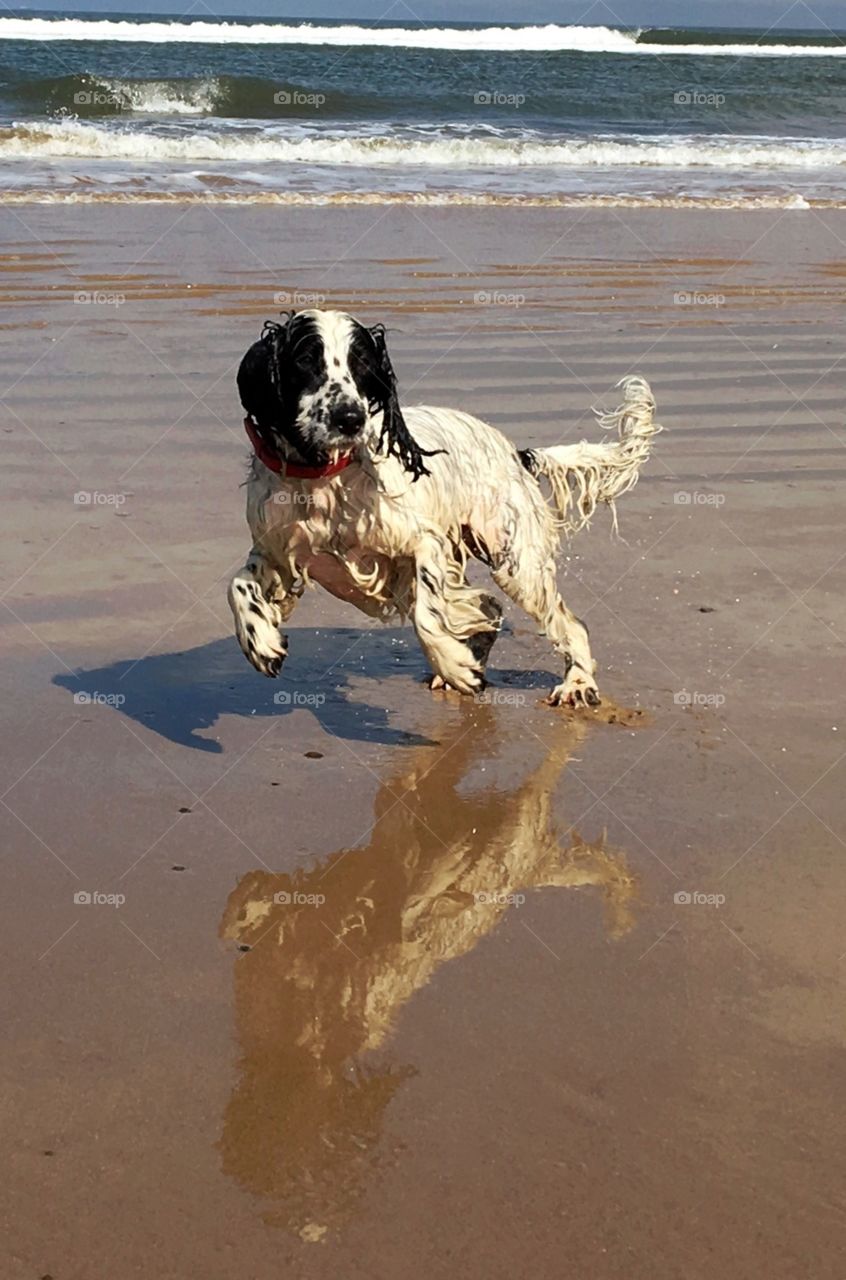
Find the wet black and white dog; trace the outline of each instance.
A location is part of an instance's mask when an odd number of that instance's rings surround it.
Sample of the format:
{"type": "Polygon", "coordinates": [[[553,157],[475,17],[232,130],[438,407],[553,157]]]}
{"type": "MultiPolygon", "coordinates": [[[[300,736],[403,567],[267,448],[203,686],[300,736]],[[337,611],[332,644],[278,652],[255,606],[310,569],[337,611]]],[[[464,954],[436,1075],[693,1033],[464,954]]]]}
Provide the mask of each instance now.
{"type": "Polygon", "coordinates": [[[254,544],[246,563],[232,578],[228,596],[241,649],[259,672],[276,677],[287,654],[287,639],[278,632],[308,583],[314,582],[368,614],[385,620],[409,616],[434,673],[432,686],[473,694],[484,688],[485,664],[502,620],[497,598],[468,584],[464,573],[469,555],[486,563],[497,585],[539,623],[564,661],[563,679],[550,693],[551,704],[598,704],[599,698],[586,627],[568,610],[557,588],[555,562],[560,538],[585,526],[599,503],[611,504],[634,485],[656,430],[653,399],[647,382],[633,376],[623,381],[623,405],[600,422],[617,433],[612,441],[518,451],[497,429],[461,411],[426,406],[401,410],[383,327],[369,328],[341,312],[308,310],[267,325],[240,365],[238,385],[254,455],[249,476],[247,513],[254,544]],[[544,497],[539,482],[543,476],[551,489],[551,506],[544,497]]]}

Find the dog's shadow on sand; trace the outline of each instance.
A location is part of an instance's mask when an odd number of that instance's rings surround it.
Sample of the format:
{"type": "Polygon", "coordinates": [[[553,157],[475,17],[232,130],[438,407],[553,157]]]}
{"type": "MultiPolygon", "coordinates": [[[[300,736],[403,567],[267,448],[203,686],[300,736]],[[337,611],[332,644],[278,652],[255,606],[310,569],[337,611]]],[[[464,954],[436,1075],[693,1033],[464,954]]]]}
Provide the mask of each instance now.
{"type": "MultiPolygon", "coordinates": [[[[81,706],[99,699],[173,743],[208,753],[222,753],[222,743],[201,733],[214,727],[222,715],[253,717],[285,716],[293,711],[309,710],[328,733],[350,741],[365,741],[397,746],[432,745],[426,737],[390,725],[391,709],[362,700],[362,690],[352,687],[349,678],[358,676],[383,682],[399,676],[414,681],[415,696],[430,697],[422,683],[428,669],[411,629],[381,627],[367,632],[356,628],[288,628],[291,654],[279,679],[269,681],[250,668],[233,638],[226,637],[188,650],[124,659],[102,667],[55,675],[53,683],[70,692],[81,706]]],[[[492,671],[495,682],[503,680],[512,687],[535,687],[545,673],[492,671]]]]}

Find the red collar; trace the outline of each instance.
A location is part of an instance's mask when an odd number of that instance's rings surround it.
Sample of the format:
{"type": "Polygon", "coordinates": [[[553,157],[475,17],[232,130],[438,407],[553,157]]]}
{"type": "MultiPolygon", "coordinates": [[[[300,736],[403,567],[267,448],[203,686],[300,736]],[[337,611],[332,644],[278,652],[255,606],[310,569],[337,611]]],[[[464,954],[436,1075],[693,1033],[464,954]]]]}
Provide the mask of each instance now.
{"type": "Polygon", "coordinates": [[[285,476],[291,478],[314,479],[334,476],[350,465],[355,460],[352,453],[344,455],[334,462],[319,466],[310,466],[293,462],[282,458],[264,442],[250,416],[244,418],[244,426],[257,458],[270,470],[278,474],[284,472],[285,476]]]}

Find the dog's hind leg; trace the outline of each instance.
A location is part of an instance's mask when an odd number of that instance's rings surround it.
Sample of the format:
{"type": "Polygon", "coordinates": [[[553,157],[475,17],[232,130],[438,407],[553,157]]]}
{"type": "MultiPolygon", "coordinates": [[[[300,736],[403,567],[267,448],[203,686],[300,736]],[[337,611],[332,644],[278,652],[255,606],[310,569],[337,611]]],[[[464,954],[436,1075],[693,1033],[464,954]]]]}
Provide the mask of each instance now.
{"type": "Polygon", "coordinates": [[[554,553],[555,543],[538,536],[500,558],[493,570],[494,581],[511,599],[540,624],[542,630],[564,660],[564,680],[551,691],[548,701],[553,705],[599,705],[600,699],[594,678],[595,664],[591,655],[587,626],[569,610],[558,591],[554,553]]]}
{"type": "Polygon", "coordinates": [[[278,570],[271,565],[261,551],[253,548],[245,564],[232,578],[228,590],[228,599],[235,621],[236,635],[242,650],[249,661],[261,674],[271,677],[277,676],[287,655],[287,637],[280,634],[279,627],[290,615],[301,592],[293,591],[293,583],[286,583],[278,570]]]}
{"type": "Polygon", "coordinates": [[[494,597],[468,585],[464,577],[464,565],[454,556],[450,542],[442,535],[433,531],[422,536],[416,548],[414,626],[422,647],[434,671],[433,688],[448,686],[466,694],[480,693],[485,687],[484,672],[491,647],[501,626],[502,609],[494,597]]]}

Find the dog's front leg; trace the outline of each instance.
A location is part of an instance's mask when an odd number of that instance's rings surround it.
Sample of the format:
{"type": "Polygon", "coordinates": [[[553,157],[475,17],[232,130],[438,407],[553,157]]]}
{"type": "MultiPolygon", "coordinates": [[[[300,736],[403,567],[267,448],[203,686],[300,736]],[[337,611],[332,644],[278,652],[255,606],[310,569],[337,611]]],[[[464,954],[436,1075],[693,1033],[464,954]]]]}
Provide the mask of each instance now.
{"type": "Polygon", "coordinates": [[[270,564],[262,552],[254,547],[244,566],[233,576],[228,589],[228,600],[234,616],[236,633],[242,651],[253,666],[262,674],[269,677],[277,677],[287,655],[288,637],[280,634],[279,626],[292,612],[298,596],[290,582],[286,585],[279,571],[270,564]]]}
{"type": "Polygon", "coordinates": [[[494,598],[466,584],[463,567],[452,554],[449,543],[441,534],[431,531],[420,538],[415,555],[416,582],[413,621],[418,638],[435,673],[431,688],[442,688],[446,685],[464,694],[480,693],[485,687],[484,669],[487,656],[501,624],[501,610],[494,598]]]}

